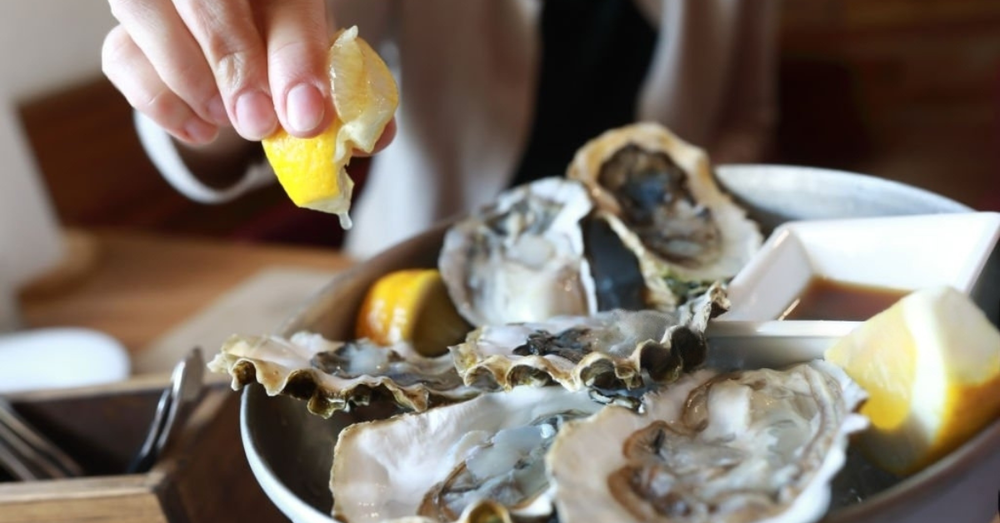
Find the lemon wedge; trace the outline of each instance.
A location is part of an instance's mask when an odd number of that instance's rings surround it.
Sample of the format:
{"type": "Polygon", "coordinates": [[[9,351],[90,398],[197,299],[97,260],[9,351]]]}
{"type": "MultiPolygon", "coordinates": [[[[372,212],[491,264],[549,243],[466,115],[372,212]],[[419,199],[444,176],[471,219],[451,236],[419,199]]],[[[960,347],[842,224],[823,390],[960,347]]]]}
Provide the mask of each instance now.
{"type": "Polygon", "coordinates": [[[873,317],[828,350],[825,359],[841,366],[870,396],[860,411],[872,421],[869,430],[859,436],[859,446],[873,463],[898,475],[907,475],[918,471],[950,452],[1000,415],[1000,333],[968,297],[949,286],[918,291],[907,296],[885,311],[873,317]]]}
{"type": "Polygon", "coordinates": [[[356,26],[337,33],[329,52],[329,73],[336,116],[329,128],[316,137],[307,139],[297,138],[280,129],[273,135],[262,141],[265,153],[279,181],[293,202],[298,206],[339,215],[342,227],[351,228],[349,212],[354,184],[345,170],[355,150],[371,153],[386,126],[392,119],[398,104],[398,90],[394,79],[387,66],[373,49],[360,37],[356,26]]]}
{"type": "Polygon", "coordinates": [[[438,271],[431,269],[413,269],[389,273],[375,282],[367,293],[356,322],[356,337],[367,338],[380,345],[390,345],[401,342],[411,342],[415,350],[422,355],[430,357],[441,355],[447,351],[448,346],[462,341],[469,328],[468,324],[460,317],[449,296],[445,285],[438,271]]]}

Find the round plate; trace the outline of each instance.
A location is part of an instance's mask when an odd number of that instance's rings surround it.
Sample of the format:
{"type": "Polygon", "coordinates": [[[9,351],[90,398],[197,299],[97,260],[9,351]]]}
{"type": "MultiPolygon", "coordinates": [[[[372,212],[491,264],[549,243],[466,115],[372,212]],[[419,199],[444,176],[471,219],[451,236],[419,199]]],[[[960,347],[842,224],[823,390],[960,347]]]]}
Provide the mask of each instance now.
{"type": "MultiPolygon", "coordinates": [[[[251,468],[262,488],[279,509],[293,521],[331,523],[332,498],[328,486],[334,446],[339,429],[365,416],[363,409],[350,413],[338,413],[327,421],[308,413],[303,402],[285,397],[268,397],[260,386],[250,386],[243,391],[241,415],[242,439],[251,468]]],[[[778,224],[791,220],[963,212],[972,211],[968,207],[921,189],[873,177],[822,169],[782,166],[718,166],[717,173],[721,186],[738,200],[761,225],[766,236],[778,224]]],[[[941,462],[901,483],[873,469],[862,478],[845,478],[861,486],[835,487],[834,507],[826,522],[936,521],[945,519],[921,519],[945,507],[987,503],[991,508],[998,481],[987,474],[1000,468],[1000,423],[995,424],[941,462]],[[869,496],[865,503],[856,503],[862,496],[869,496]]],[[[286,337],[299,330],[313,330],[333,339],[345,339],[351,336],[358,306],[369,286],[380,276],[393,270],[411,267],[435,267],[437,255],[447,224],[442,224],[338,276],[296,312],[276,332],[286,337]]]]}

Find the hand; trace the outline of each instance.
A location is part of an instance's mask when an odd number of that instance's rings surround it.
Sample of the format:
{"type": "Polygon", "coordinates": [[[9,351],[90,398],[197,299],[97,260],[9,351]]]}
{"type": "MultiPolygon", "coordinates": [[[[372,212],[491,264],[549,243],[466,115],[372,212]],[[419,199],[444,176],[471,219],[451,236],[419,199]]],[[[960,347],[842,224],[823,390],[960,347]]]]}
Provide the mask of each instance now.
{"type": "Polygon", "coordinates": [[[213,142],[221,127],[232,125],[244,139],[258,141],[272,134],[280,124],[290,134],[304,138],[314,136],[329,126],[333,115],[326,61],[329,40],[324,0],[110,0],[112,13],[120,23],[106,37],[102,52],[103,71],[135,109],[147,115],[172,135],[193,145],[213,142]]]}

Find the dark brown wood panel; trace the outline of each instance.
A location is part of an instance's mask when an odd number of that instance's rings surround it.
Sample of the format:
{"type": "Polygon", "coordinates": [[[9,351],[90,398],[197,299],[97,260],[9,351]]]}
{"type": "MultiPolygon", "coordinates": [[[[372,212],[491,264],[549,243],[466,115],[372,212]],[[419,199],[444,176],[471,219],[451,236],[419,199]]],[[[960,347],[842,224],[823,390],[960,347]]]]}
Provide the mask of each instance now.
{"type": "MultiPolygon", "coordinates": [[[[146,156],[134,128],[131,108],[112,84],[103,78],[96,78],[75,87],[29,100],[19,106],[22,123],[59,217],[65,225],[88,227],[124,227],[140,230],[256,241],[337,246],[342,239],[343,233],[335,216],[295,208],[277,184],[246,195],[236,201],[220,205],[205,205],[190,201],[168,185],[146,156]]],[[[358,183],[356,191],[362,190],[368,162],[361,158],[352,162],[351,173],[358,183]]]]}
{"type": "Polygon", "coordinates": [[[779,160],[856,170],[928,188],[980,208],[1000,209],[1000,2],[988,0],[784,0],[782,9],[781,54],[781,122],[779,128],[779,160]]]}
{"type": "Polygon", "coordinates": [[[101,77],[76,87],[28,101],[20,106],[21,121],[61,221],[70,226],[121,226],[165,232],[192,233],[216,236],[233,234],[257,216],[285,203],[286,199],[278,186],[264,189],[230,204],[214,206],[201,205],[186,199],[166,183],[144,153],[134,129],[131,108],[110,83],[101,77]]]}

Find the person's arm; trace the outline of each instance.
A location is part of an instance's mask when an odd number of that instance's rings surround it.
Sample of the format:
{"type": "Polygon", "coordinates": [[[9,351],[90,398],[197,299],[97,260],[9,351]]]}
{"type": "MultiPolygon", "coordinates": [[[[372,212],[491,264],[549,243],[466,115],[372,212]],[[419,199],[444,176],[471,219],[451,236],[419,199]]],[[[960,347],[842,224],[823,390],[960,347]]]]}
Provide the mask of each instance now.
{"type": "Polygon", "coordinates": [[[223,188],[231,186],[244,176],[248,166],[263,160],[261,144],[242,139],[231,127],[221,129],[218,137],[211,143],[203,145],[192,145],[179,140],[173,140],[184,163],[191,172],[207,185],[216,188],[223,188]]]}
{"type": "Polygon", "coordinates": [[[778,21],[776,0],[745,0],[741,4],[739,34],[735,42],[733,77],[728,82],[727,106],[724,111],[720,134],[711,148],[712,161],[716,164],[731,163],[758,163],[764,160],[773,142],[773,135],[777,117],[776,96],[777,25],[778,21]]]}

